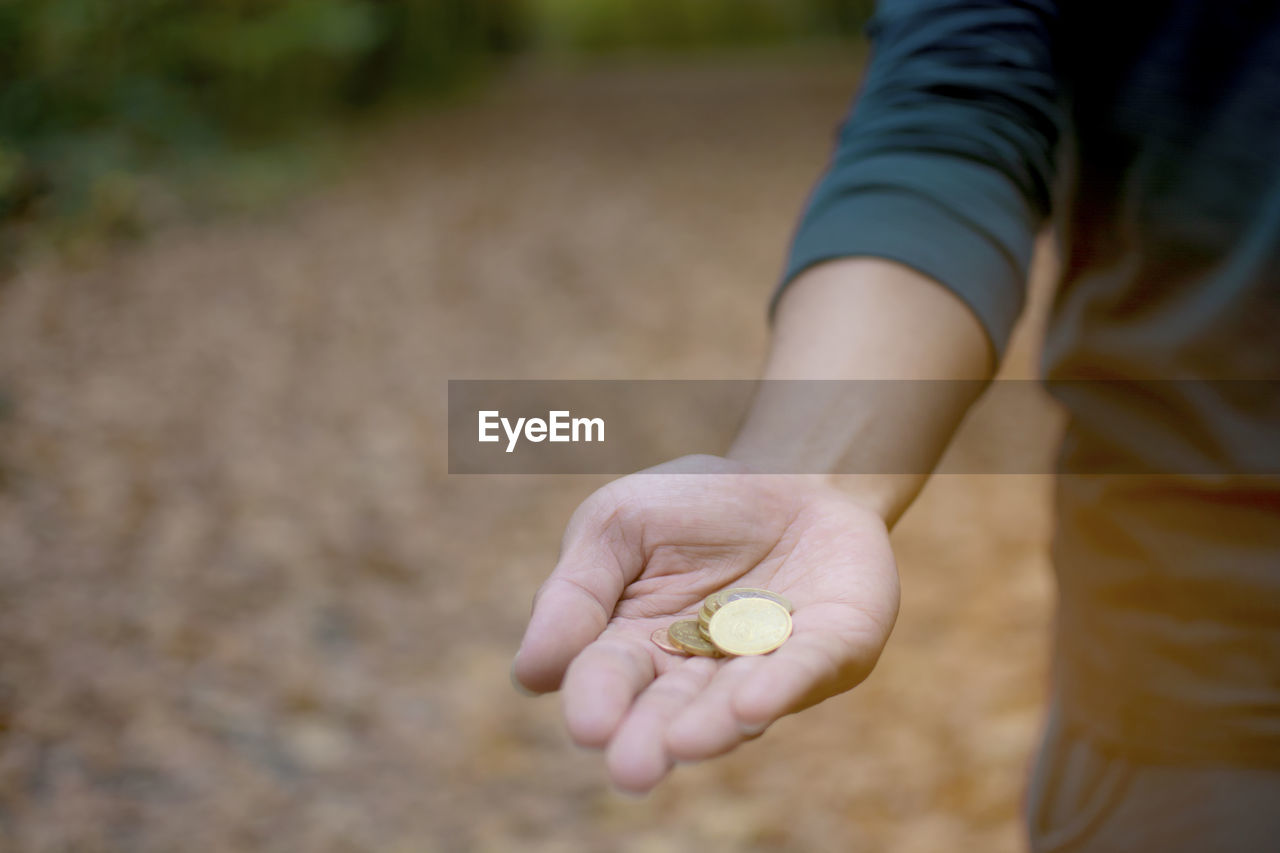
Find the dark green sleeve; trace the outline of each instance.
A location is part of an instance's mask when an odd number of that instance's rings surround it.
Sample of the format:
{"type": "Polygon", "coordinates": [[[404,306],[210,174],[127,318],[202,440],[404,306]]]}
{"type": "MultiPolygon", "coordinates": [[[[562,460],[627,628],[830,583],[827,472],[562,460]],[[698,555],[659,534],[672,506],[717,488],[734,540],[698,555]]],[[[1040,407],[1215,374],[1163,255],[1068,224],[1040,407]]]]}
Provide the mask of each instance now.
{"type": "Polygon", "coordinates": [[[1035,235],[1048,211],[1055,145],[1063,118],[1051,50],[1056,7],[1048,0],[965,2],[961,0],[882,0],[868,30],[873,46],[872,60],[854,110],[842,128],[832,161],[812,194],[793,241],[781,289],[803,270],[825,260],[853,256],[873,256],[896,260],[935,279],[961,297],[979,317],[997,352],[1001,352],[1020,312],[1035,235]]]}

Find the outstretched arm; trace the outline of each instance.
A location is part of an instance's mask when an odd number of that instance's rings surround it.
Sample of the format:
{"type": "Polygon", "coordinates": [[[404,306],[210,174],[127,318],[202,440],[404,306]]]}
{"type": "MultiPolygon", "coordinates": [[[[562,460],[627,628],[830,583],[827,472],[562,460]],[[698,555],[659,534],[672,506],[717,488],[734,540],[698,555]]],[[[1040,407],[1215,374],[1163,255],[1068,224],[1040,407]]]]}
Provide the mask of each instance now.
{"type": "Polygon", "coordinates": [[[917,494],[961,418],[994,370],[994,356],[979,321],[961,300],[927,276],[894,262],[866,257],[826,262],[804,272],[783,294],[777,306],[774,336],[764,375],[765,380],[855,380],[846,382],[764,385],[728,456],[764,470],[848,473],[840,482],[844,491],[891,526],[917,494]],[[880,391],[891,384],[891,394],[880,391]]]}
{"type": "MultiPolygon", "coordinates": [[[[823,476],[755,474],[761,465],[814,467],[820,459],[838,460],[853,449],[860,454],[936,454],[963,413],[978,383],[956,383],[971,392],[894,395],[896,412],[872,411],[839,392],[824,400],[807,393],[806,436],[796,436],[793,410],[781,417],[765,392],[731,452],[732,460],[692,456],[612,482],[585,501],[567,527],[557,567],[540,590],[513,672],[532,691],[562,690],[565,717],[572,737],[582,746],[606,749],[610,774],[620,789],[648,791],[679,761],[714,757],[761,733],[772,721],[851,688],[864,679],[880,654],[896,616],[899,586],[885,523],[898,514],[924,481],[924,473],[854,476],[838,491],[823,476]],[[764,587],[783,593],[796,604],[794,636],[768,657],[717,660],[675,657],[649,642],[650,633],[679,617],[692,617],[706,594],[730,586],[764,587]]],[[[781,378],[979,379],[990,371],[990,348],[978,322],[958,299],[920,274],[891,262],[858,258],[815,267],[783,297],[767,376],[781,378]]]]}
{"type": "Polygon", "coordinates": [[[894,393],[865,406],[838,386],[830,396],[805,392],[799,412],[767,385],[728,458],[690,457],[620,479],[588,497],[569,522],[556,568],[540,590],[512,673],[531,691],[561,690],[569,732],[581,745],[603,748],[614,784],[632,791],[649,790],[679,761],[717,756],[763,731],[772,721],[857,685],[874,666],[896,617],[899,587],[886,529],[911,500],[994,363],[1018,313],[1034,235],[1047,208],[1053,146],[1059,124],[1050,45],[1055,4],[1047,0],[883,0],[872,30],[876,52],[860,101],[796,235],[777,318],[767,378],[978,380],[896,384],[894,393]],[[703,596],[727,586],[759,586],[786,594],[796,605],[793,637],[771,655],[723,660],[675,657],[649,642],[653,630],[695,612],[703,596]],[[760,471],[882,471],[882,458],[909,460],[886,474],[857,474],[835,489],[823,475],[770,475],[760,471]]]}

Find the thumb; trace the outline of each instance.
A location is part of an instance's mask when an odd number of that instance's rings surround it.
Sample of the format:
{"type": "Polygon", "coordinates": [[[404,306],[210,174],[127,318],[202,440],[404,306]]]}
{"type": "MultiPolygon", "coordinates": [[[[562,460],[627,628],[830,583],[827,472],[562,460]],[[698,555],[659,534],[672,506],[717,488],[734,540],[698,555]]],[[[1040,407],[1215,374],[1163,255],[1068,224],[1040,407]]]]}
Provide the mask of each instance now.
{"type": "Polygon", "coordinates": [[[569,665],[580,652],[603,632],[626,585],[638,569],[639,557],[620,558],[614,549],[608,526],[614,522],[598,520],[612,516],[592,513],[584,520],[576,518],[566,534],[566,542],[556,567],[535,595],[532,613],[511,671],[519,684],[532,691],[541,693],[558,689],[569,665]]]}

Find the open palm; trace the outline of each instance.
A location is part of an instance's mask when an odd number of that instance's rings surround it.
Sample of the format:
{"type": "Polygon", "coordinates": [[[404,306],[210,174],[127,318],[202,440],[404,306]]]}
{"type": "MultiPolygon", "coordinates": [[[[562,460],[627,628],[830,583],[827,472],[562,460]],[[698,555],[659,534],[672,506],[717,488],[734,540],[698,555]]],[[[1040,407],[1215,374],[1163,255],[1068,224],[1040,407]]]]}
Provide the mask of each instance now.
{"type": "Polygon", "coordinates": [[[580,745],[605,749],[610,775],[618,788],[643,792],[658,783],[676,762],[715,757],[761,732],[774,720],[853,687],[866,677],[881,652],[898,610],[897,574],[882,519],[814,478],[753,474],[744,466],[714,457],[688,457],[609,483],[581,505],[567,526],[557,567],[540,589],[513,671],[520,683],[537,693],[561,689],[569,733],[580,745]],[[767,656],[724,659],[686,658],[665,652],[650,641],[651,633],[679,618],[693,618],[706,595],[728,586],[760,586],[786,595],[795,605],[793,637],[767,656]]]}

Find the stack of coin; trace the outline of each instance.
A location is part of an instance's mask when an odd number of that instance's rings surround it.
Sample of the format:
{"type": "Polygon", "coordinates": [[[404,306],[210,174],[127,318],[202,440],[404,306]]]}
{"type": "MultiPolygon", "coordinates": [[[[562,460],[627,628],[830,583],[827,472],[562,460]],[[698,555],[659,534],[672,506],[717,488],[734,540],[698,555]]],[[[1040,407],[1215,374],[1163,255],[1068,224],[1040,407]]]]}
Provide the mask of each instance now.
{"type": "Polygon", "coordinates": [[[751,588],[732,588],[713,593],[704,600],[697,619],[682,620],[654,632],[652,641],[670,653],[711,657],[765,654],[779,647],[790,635],[792,628],[791,612],[795,609],[785,597],[767,590],[751,588]]]}

